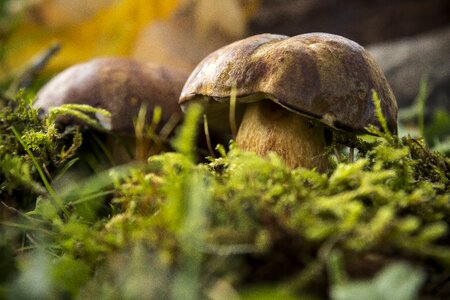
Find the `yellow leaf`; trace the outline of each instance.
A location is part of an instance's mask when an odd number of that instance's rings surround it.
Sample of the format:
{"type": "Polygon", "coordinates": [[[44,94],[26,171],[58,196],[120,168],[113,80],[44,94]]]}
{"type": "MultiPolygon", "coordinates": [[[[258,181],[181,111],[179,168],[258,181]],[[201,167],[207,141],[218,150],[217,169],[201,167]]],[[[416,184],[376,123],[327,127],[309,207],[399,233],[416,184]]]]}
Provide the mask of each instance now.
{"type": "Polygon", "coordinates": [[[87,60],[96,56],[120,56],[127,55],[130,51],[138,32],[146,25],[155,20],[167,18],[173,10],[177,7],[179,0],[120,0],[99,11],[91,17],[74,23],[64,24],[66,26],[40,26],[26,17],[6,42],[5,53],[5,61],[6,71],[11,72],[17,71],[37,53],[48,47],[55,42],[60,42],[63,46],[61,51],[50,63],[47,70],[54,72],[76,63],[87,60]]]}

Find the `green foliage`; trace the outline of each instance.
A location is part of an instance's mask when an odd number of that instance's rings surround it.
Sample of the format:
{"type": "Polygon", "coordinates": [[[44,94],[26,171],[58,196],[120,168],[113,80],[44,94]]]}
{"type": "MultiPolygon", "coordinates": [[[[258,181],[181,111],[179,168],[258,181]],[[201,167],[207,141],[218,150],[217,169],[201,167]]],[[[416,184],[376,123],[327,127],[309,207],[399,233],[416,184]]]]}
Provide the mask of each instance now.
{"type": "Polygon", "coordinates": [[[174,149],[180,153],[185,155],[189,160],[193,160],[194,154],[194,145],[196,133],[197,122],[199,119],[202,109],[200,105],[195,105],[190,108],[190,113],[186,115],[185,120],[184,126],[180,128],[178,135],[176,139],[174,139],[173,144],[174,149]]]}
{"type": "MultiPolygon", "coordinates": [[[[0,113],[0,195],[12,197],[23,197],[22,193],[28,194],[30,198],[46,192],[42,185],[41,180],[46,183],[49,172],[53,171],[62,166],[71,157],[75,155],[76,149],[80,146],[82,141],[80,132],[76,130],[69,133],[59,133],[54,122],[39,118],[37,110],[32,107],[32,100],[21,92],[15,100],[8,103],[3,103],[0,113]]],[[[18,199],[16,203],[24,203],[23,199],[18,199]]]]}
{"type": "Polygon", "coordinates": [[[14,190],[24,189],[28,190],[36,194],[43,194],[45,191],[42,186],[38,183],[33,180],[31,173],[30,166],[28,163],[24,163],[22,159],[17,156],[13,156],[7,153],[3,157],[0,161],[0,169],[2,173],[3,177],[3,183],[0,189],[8,194],[12,194],[14,190]]]}
{"type": "Polygon", "coordinates": [[[424,281],[425,277],[424,273],[422,271],[407,264],[397,263],[384,269],[375,277],[371,280],[367,281],[356,281],[337,285],[332,288],[331,298],[337,300],[357,300],[361,299],[374,300],[388,300],[392,299],[405,300],[411,300],[416,299],[419,289],[424,281]]]}
{"type": "Polygon", "coordinates": [[[414,136],[419,136],[423,138],[428,146],[435,150],[447,155],[447,157],[450,153],[450,113],[441,108],[434,109],[427,121],[425,117],[426,113],[426,100],[428,96],[428,91],[426,78],[421,79],[419,92],[414,103],[410,107],[400,110],[399,113],[400,131],[410,134],[414,136]]]}
{"type": "MultiPolygon", "coordinates": [[[[48,123],[54,123],[57,117],[61,115],[67,115],[72,116],[79,120],[83,122],[87,125],[98,130],[104,130],[104,126],[88,116],[86,113],[94,113],[99,114],[107,118],[111,118],[111,114],[109,111],[99,108],[95,108],[91,106],[82,104],[66,104],[56,107],[50,108],[48,119],[48,123]]],[[[105,125],[111,123],[110,122],[105,122],[105,125]]]]}
{"type": "MultiPolygon", "coordinates": [[[[65,115],[75,116],[95,128],[101,128],[100,124],[86,114],[93,113],[101,114],[107,117],[111,114],[104,110],[82,105],[66,105],[50,110],[49,115],[40,117],[37,110],[32,105],[32,98],[20,92],[14,100],[4,103],[0,110],[0,195],[7,195],[12,198],[23,198],[22,192],[26,192],[31,199],[37,195],[51,194],[53,199],[58,202],[59,197],[50,185],[52,173],[64,172],[77,161],[69,160],[76,155],[77,149],[82,145],[82,135],[77,127],[68,128],[62,133],[57,127],[56,120],[58,116],[65,115]]],[[[23,203],[22,199],[18,199],[17,203],[23,203]]],[[[60,209],[65,210],[60,202],[60,209]]]]}
{"type": "MultiPolygon", "coordinates": [[[[270,274],[280,283],[271,293],[303,291],[314,281],[322,277],[331,249],[341,250],[344,269],[354,269],[354,256],[363,259],[366,253],[377,253],[384,265],[394,258],[393,253],[399,254],[419,265],[431,260],[450,267],[450,247],[440,242],[448,236],[449,196],[449,183],[448,160],[436,153],[430,153],[420,141],[409,138],[398,139],[391,136],[391,141],[381,138],[376,140],[355,163],[341,163],[327,175],[304,169],[289,170],[276,155],[272,154],[265,158],[241,151],[232,144],[228,153],[206,165],[193,163],[189,142],[179,148],[184,153],[168,153],[151,157],[146,165],[111,172],[104,180],[114,185],[115,192],[112,201],[115,213],[105,218],[84,222],[78,205],[73,203],[70,219],[62,219],[50,202],[41,201],[32,215],[48,225],[52,234],[44,239],[56,250],[55,255],[69,259],[63,265],[71,269],[73,256],[80,263],[70,271],[78,277],[70,286],[59,285],[61,289],[73,295],[91,293],[100,297],[108,295],[105,289],[92,283],[97,281],[114,286],[108,273],[117,268],[116,253],[125,251],[134,265],[136,247],[158,266],[155,271],[124,270],[134,280],[120,279],[122,296],[133,295],[133,281],[137,285],[148,276],[161,279],[160,283],[167,287],[172,297],[196,299],[215,290],[213,279],[220,280],[231,287],[251,279],[257,282],[270,274]],[[102,276],[89,279],[82,266],[100,268],[102,276]],[[287,268],[291,279],[284,282],[277,272],[287,268]],[[255,266],[251,264],[252,259],[260,262],[255,266]],[[166,275],[174,279],[169,284],[166,275]]],[[[397,279],[404,270],[382,273],[371,282],[362,284],[370,295],[379,295],[382,284],[397,279]]],[[[348,284],[336,287],[335,298],[340,299],[349,293],[358,295],[361,285],[348,284]]],[[[399,292],[399,298],[417,293],[418,281],[399,292]]],[[[192,110],[187,122],[193,124],[200,113],[192,110]]],[[[194,126],[189,130],[179,132],[193,141],[194,126]]],[[[164,294],[158,284],[153,298],[164,294]]],[[[58,275],[59,264],[52,262],[53,273],[58,275]]],[[[251,298],[246,290],[244,298],[251,298]]]]}
{"type": "Polygon", "coordinates": [[[438,109],[433,113],[432,119],[430,123],[424,130],[424,135],[426,138],[428,143],[432,146],[434,150],[450,155],[450,113],[442,109],[438,109]]]}
{"type": "Polygon", "coordinates": [[[23,244],[17,247],[19,275],[2,286],[10,297],[72,298],[177,299],[196,299],[208,297],[218,299],[276,297],[325,297],[329,291],[315,286],[328,287],[335,299],[361,297],[365,299],[394,296],[400,299],[411,299],[418,295],[424,274],[409,265],[421,266],[432,280],[439,272],[436,266],[450,270],[449,224],[450,220],[450,160],[439,153],[430,151],[422,140],[409,137],[398,138],[389,133],[380,116],[381,131],[375,128],[370,129],[375,136],[361,136],[350,140],[343,134],[336,134],[335,142],[349,144],[357,149],[357,159],[352,163],[345,162],[339,157],[335,166],[325,173],[299,168],[291,171],[276,154],[270,154],[265,158],[239,150],[232,142],[227,152],[223,146],[217,147],[221,157],[200,164],[195,162],[195,128],[202,111],[196,106],[190,110],[172,143],[176,151],[148,157],[147,162],[115,167],[50,193],[53,186],[43,189],[40,182],[45,177],[51,185],[55,172],[63,180],[73,181],[70,172],[66,172],[74,162],[60,155],[65,141],[73,145],[78,132],[59,133],[54,124],[54,118],[39,120],[29,101],[19,96],[19,105],[4,116],[2,154],[0,161],[5,189],[13,194],[24,187],[40,195],[33,210],[22,214],[16,223],[6,222],[4,245],[12,242],[20,228],[26,233],[23,244]],[[389,265],[397,260],[407,261],[408,265],[389,265]],[[362,282],[359,278],[377,274],[372,280],[362,282]]]}
{"type": "Polygon", "coordinates": [[[376,114],[379,121],[385,137],[390,141],[392,140],[392,134],[389,130],[388,127],[387,122],[383,114],[381,107],[381,103],[379,98],[378,95],[375,90],[372,90],[372,96],[375,107],[376,114]]]}
{"type": "Polygon", "coordinates": [[[295,295],[287,290],[279,287],[265,286],[258,286],[254,287],[248,288],[242,291],[239,295],[239,299],[246,300],[267,300],[278,299],[289,300],[302,299],[307,300],[312,299],[316,299],[316,298],[305,296],[300,297],[295,295]]]}

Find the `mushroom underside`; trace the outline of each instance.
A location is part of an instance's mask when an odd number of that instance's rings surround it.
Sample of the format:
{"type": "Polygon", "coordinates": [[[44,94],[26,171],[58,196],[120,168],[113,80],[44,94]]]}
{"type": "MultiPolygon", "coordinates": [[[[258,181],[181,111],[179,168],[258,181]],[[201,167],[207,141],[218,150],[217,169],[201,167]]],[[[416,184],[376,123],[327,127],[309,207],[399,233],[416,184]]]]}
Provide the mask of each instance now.
{"type": "Polygon", "coordinates": [[[256,102],[247,104],[243,118],[236,137],[236,143],[241,149],[254,152],[260,155],[264,156],[271,152],[278,154],[287,165],[292,168],[300,167],[311,168],[315,168],[320,171],[326,170],[328,166],[328,160],[325,154],[326,143],[325,134],[325,126],[319,122],[290,111],[277,104],[270,100],[263,100],[256,102]]]}

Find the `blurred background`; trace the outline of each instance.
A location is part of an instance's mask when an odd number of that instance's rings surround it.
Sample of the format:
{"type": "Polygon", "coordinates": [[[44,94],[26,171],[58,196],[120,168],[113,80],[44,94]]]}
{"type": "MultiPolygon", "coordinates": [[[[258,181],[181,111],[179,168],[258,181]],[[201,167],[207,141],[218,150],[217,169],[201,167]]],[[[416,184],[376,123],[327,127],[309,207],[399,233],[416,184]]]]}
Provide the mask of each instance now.
{"type": "Polygon", "coordinates": [[[375,0],[371,1],[357,0],[230,0],[223,1],[211,0],[79,0],[0,0],[0,83],[5,87],[32,62],[35,57],[58,42],[62,47],[38,77],[37,85],[47,80],[53,74],[73,64],[100,56],[130,56],[142,61],[151,61],[190,71],[206,55],[222,46],[247,36],[265,32],[292,35],[317,31],[335,33],[351,39],[366,47],[384,71],[401,107],[399,117],[401,125],[400,132],[424,136],[431,147],[450,153],[450,58],[450,0],[375,0]]]}

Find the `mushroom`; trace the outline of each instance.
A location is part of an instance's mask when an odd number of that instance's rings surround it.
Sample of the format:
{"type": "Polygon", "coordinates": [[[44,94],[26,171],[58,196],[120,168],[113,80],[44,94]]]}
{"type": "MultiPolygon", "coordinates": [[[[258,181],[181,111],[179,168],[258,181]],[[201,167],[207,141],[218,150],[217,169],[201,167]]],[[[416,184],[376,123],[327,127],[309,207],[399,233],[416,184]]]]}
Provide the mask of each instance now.
{"type": "Polygon", "coordinates": [[[300,166],[317,169],[322,171],[327,168],[328,160],[324,154],[327,143],[326,135],[330,128],[357,133],[363,133],[368,125],[380,126],[372,99],[372,88],[378,93],[381,103],[381,108],[391,132],[396,133],[397,104],[391,89],[382,72],[362,46],[341,36],[323,33],[311,33],[290,37],[272,34],[261,34],[238,41],[213,52],[202,61],[191,74],[183,88],[179,102],[183,108],[194,102],[203,103],[210,127],[230,133],[229,129],[223,126],[227,121],[231,92],[234,86],[236,90],[236,118],[239,128],[236,138],[236,143],[240,148],[264,155],[271,151],[275,152],[292,168],[300,166]]]}
{"type": "MultiPolygon", "coordinates": [[[[99,58],[83,63],[75,65],[63,71],[47,83],[38,93],[34,106],[47,113],[51,107],[55,107],[65,104],[86,104],[108,110],[112,114],[109,119],[97,114],[98,121],[111,133],[121,136],[134,136],[135,132],[133,119],[137,117],[142,105],[147,107],[147,120],[151,119],[153,109],[158,105],[162,110],[162,124],[168,122],[170,118],[181,119],[182,113],[178,103],[179,94],[188,74],[158,65],[141,63],[129,58],[110,58],[99,58]]],[[[62,116],[57,119],[60,124],[67,125],[76,123],[80,125],[80,121],[72,117],[62,116]]]]}
{"type": "MultiPolygon", "coordinates": [[[[147,105],[147,109],[151,111],[157,106],[162,107],[163,121],[168,121],[172,115],[181,115],[181,111],[177,102],[179,95],[188,74],[154,64],[146,64],[125,58],[98,58],[87,62],[75,65],[63,71],[47,83],[38,93],[34,106],[48,112],[49,108],[71,103],[76,104],[86,104],[105,109],[111,112],[111,121],[99,119],[100,123],[112,132],[125,135],[130,135],[134,134],[133,118],[137,116],[142,105],[147,105]]],[[[63,124],[74,121],[68,118],[63,118],[59,121],[63,124]]],[[[148,112],[147,116],[152,117],[148,112]]]]}

